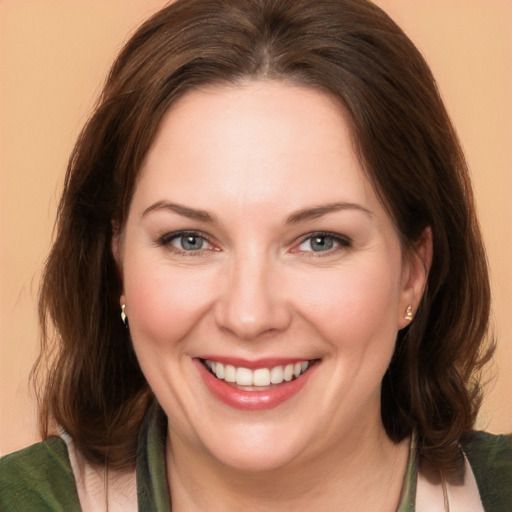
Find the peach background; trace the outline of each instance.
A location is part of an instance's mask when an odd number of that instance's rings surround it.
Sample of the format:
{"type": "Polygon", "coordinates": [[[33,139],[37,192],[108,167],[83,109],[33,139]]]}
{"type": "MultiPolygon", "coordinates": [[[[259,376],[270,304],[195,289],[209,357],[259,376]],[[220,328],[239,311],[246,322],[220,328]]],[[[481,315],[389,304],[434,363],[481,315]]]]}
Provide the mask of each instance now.
{"type": "MultiPolygon", "coordinates": [[[[92,107],[110,63],[129,33],[147,16],[166,3],[159,0],[0,0],[0,453],[6,453],[36,440],[35,405],[27,384],[27,377],[37,353],[36,298],[41,268],[49,247],[53,220],[68,156],[77,135],[92,107]]],[[[379,4],[401,25],[425,55],[433,70],[465,149],[472,172],[480,217],[488,249],[493,281],[494,314],[499,344],[493,371],[498,375],[489,386],[478,426],[497,432],[512,429],[512,237],[510,201],[512,188],[512,0],[378,0],[379,4]]]]}

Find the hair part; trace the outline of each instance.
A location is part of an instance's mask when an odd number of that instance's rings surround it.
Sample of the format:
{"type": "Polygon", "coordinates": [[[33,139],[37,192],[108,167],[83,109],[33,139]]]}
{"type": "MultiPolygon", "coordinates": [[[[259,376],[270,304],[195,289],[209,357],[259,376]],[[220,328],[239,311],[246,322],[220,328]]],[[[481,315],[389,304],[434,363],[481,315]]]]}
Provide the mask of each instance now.
{"type": "Polygon", "coordinates": [[[322,90],[337,99],[349,115],[358,156],[395,224],[405,249],[410,251],[428,226],[433,232],[434,252],[426,290],[413,323],[398,333],[396,349],[382,386],[382,421],[390,438],[397,442],[417,431],[422,460],[449,475],[460,471],[463,461],[458,443],[473,426],[480,403],[479,371],[492,354],[492,343],[485,344],[489,316],[490,294],[486,259],[477,220],[466,162],[429,68],[410,40],[382,10],[365,0],[179,0],[155,14],[138,29],[115,61],[95,110],[80,136],[70,159],[58,213],[56,237],[44,273],[40,295],[39,312],[42,329],[42,351],[34,372],[46,381],[40,396],[42,433],[46,436],[53,423],[63,426],[89,461],[124,469],[134,464],[139,426],[153,396],[137,362],[129,335],[119,318],[120,277],[111,250],[113,226],[122,231],[140,168],[164,113],[187,91],[210,85],[240,84],[248,80],[277,80],[322,90]]]}

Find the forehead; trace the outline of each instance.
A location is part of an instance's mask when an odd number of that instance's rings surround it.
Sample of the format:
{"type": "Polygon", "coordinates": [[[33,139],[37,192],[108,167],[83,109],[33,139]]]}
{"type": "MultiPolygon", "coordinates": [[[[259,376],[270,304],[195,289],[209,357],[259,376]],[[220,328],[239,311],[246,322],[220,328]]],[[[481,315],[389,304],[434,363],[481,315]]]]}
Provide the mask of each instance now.
{"type": "Polygon", "coordinates": [[[346,114],[338,101],[329,95],[310,88],[270,81],[251,82],[238,86],[216,86],[189,92],[171,106],[162,121],[142,167],[139,184],[145,186],[144,182],[153,181],[191,191],[198,183],[227,184],[249,199],[271,183],[273,187],[283,187],[289,190],[300,184],[312,191],[324,187],[324,193],[332,192],[333,196],[350,187],[367,188],[368,184],[353,147],[352,136],[346,114]]]}

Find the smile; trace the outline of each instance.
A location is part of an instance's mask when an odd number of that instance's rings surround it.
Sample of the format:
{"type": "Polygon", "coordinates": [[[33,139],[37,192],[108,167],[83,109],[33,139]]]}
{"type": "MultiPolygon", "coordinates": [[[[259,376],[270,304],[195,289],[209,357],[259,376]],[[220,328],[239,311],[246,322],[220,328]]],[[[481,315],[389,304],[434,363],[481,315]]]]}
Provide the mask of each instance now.
{"type": "Polygon", "coordinates": [[[306,372],[310,365],[310,361],[305,360],[284,365],[277,365],[266,368],[259,368],[252,370],[245,367],[237,367],[233,365],[205,359],[203,363],[217,379],[222,380],[228,383],[232,383],[243,388],[248,391],[252,390],[256,391],[260,388],[281,384],[284,382],[289,382],[299,377],[306,372]]]}
{"type": "Polygon", "coordinates": [[[321,360],[317,359],[309,360],[262,360],[258,362],[224,358],[222,362],[212,357],[194,358],[195,365],[207,388],[212,395],[225,404],[233,408],[248,411],[259,411],[272,409],[290,400],[302,390],[320,365],[321,360]]]}

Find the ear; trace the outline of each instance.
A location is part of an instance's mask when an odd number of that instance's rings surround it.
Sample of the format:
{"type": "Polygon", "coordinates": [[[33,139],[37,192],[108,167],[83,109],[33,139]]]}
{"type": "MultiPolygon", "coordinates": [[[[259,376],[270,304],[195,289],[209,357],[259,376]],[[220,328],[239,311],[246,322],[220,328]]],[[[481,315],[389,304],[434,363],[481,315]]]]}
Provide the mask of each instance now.
{"type": "Polygon", "coordinates": [[[411,313],[413,318],[418,308],[426,286],[432,261],[433,249],[433,237],[431,228],[428,225],[424,230],[418,240],[412,248],[404,252],[404,258],[402,272],[401,293],[398,308],[398,329],[401,329],[410,324],[411,320],[407,318],[408,307],[411,306],[411,313]]]}
{"type": "Polygon", "coordinates": [[[112,230],[111,251],[115,262],[117,266],[118,276],[121,282],[122,289],[122,293],[120,297],[120,306],[122,307],[125,303],[123,275],[122,257],[123,251],[123,236],[120,227],[119,223],[116,221],[112,221],[112,230]]]}

